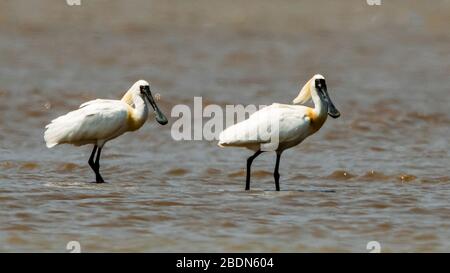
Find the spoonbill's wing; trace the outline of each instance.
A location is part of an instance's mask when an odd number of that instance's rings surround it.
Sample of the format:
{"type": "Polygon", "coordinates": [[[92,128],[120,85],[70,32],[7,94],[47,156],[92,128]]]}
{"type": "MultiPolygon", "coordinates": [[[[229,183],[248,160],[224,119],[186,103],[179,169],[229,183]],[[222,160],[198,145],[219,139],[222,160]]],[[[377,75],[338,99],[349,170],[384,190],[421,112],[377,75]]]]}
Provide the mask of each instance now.
{"type": "Polygon", "coordinates": [[[301,106],[294,106],[279,104],[273,104],[256,112],[246,120],[229,127],[220,134],[219,139],[219,146],[236,146],[253,147],[258,144],[263,144],[268,143],[274,140],[272,133],[277,134],[279,143],[291,140],[308,131],[310,123],[310,119],[308,115],[307,107],[301,106]]]}
{"type": "Polygon", "coordinates": [[[123,132],[127,125],[128,109],[129,106],[120,101],[114,100],[94,100],[81,105],[79,109],[68,113],[55,119],[45,127],[46,129],[44,136],[46,143],[49,148],[58,144],[67,143],[78,145],[90,143],[94,143],[98,140],[107,140],[115,137],[123,132]]]}
{"type": "Polygon", "coordinates": [[[309,113],[310,109],[304,106],[291,106],[280,109],[279,118],[279,139],[280,143],[289,142],[296,139],[303,138],[307,137],[310,131],[311,127],[311,119],[308,113],[309,113]]]}
{"type": "Polygon", "coordinates": [[[95,104],[110,103],[116,103],[120,102],[116,100],[100,99],[96,99],[94,100],[88,101],[82,104],[81,104],[79,108],[82,108],[86,106],[95,104]]]}

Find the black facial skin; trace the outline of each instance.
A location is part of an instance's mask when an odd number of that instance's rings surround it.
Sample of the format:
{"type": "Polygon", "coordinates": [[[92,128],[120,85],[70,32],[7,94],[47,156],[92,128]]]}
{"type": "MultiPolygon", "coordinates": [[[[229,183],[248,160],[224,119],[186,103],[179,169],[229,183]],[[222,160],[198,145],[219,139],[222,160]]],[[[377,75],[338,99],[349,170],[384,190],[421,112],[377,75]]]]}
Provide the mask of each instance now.
{"type": "Polygon", "coordinates": [[[154,100],[151,93],[150,88],[148,85],[141,85],[140,88],[141,93],[145,95],[153,109],[154,109],[156,121],[162,125],[164,125],[168,123],[168,121],[164,114],[161,112],[154,100]]]}
{"type": "Polygon", "coordinates": [[[315,86],[323,100],[327,103],[328,107],[328,115],[332,117],[332,118],[336,118],[340,117],[340,113],[336,108],[331,100],[327,91],[327,86],[325,80],[326,79],[316,79],[315,82],[315,86]]]}

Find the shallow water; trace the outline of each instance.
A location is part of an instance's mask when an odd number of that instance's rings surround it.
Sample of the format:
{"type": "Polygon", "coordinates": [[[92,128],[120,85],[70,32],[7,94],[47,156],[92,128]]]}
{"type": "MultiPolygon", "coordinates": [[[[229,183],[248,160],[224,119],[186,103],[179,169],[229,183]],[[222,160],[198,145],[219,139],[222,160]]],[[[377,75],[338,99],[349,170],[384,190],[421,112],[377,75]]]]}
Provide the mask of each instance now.
{"type": "Polygon", "coordinates": [[[157,1],[148,2],[135,0],[122,4],[113,1],[107,5],[108,15],[95,13],[106,7],[104,2],[88,3],[76,8],[42,2],[28,6],[28,1],[7,1],[0,4],[0,237],[0,251],[64,252],[67,242],[74,240],[81,242],[82,251],[255,251],[300,252],[313,251],[366,252],[367,241],[379,240],[383,252],[450,251],[450,189],[449,136],[450,36],[447,29],[450,5],[449,1],[438,1],[432,6],[416,1],[370,7],[359,1],[334,4],[324,1],[285,1],[285,5],[276,5],[268,1],[246,1],[243,7],[221,1],[201,1],[192,6],[179,1],[173,6],[157,1]],[[168,117],[173,104],[193,104],[193,96],[202,96],[205,104],[268,104],[275,102],[289,103],[297,94],[297,89],[312,75],[319,72],[326,75],[330,94],[343,116],[338,120],[329,119],[320,131],[300,145],[284,153],[281,162],[281,192],[274,191],[272,172],[275,154],[262,154],[253,164],[252,191],[244,192],[245,159],[252,153],[239,149],[219,149],[213,141],[174,141],[170,136],[170,126],[161,126],[152,120],[137,132],[127,134],[107,144],[102,155],[102,174],[109,183],[102,185],[91,183],[94,177],[87,163],[91,147],[63,146],[48,150],[43,141],[43,128],[52,119],[93,98],[119,98],[136,79],[146,78],[161,97],[159,104],[168,117]],[[310,11],[317,2],[325,15],[319,23],[310,11]],[[130,16],[128,10],[135,10],[143,16],[130,16]]]}

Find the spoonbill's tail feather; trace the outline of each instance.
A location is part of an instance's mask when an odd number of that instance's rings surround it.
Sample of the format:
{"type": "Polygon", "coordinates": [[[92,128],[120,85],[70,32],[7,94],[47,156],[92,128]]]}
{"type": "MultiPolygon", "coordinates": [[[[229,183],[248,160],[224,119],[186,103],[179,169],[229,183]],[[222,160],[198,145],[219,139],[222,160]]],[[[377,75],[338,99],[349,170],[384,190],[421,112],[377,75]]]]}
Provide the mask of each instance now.
{"type": "Polygon", "coordinates": [[[51,148],[59,144],[60,140],[62,139],[62,135],[64,134],[62,126],[57,126],[57,125],[53,123],[46,126],[46,130],[44,134],[44,138],[46,143],[47,148],[51,148]]]}
{"type": "MultiPolygon", "coordinates": [[[[80,117],[79,112],[81,111],[72,111],[51,121],[51,123],[45,126],[45,130],[44,137],[47,147],[51,148],[66,141],[71,131],[73,131],[77,120],[77,116],[80,117]]],[[[93,100],[83,103],[80,108],[94,104],[96,102],[102,100],[96,99],[98,100],[93,100]]]]}
{"type": "Polygon", "coordinates": [[[253,150],[257,150],[261,144],[266,144],[270,142],[276,142],[280,143],[294,141],[298,137],[305,137],[309,134],[308,127],[309,129],[311,119],[308,108],[304,106],[295,106],[279,104],[273,104],[256,112],[248,119],[229,127],[222,132],[219,137],[219,141],[218,145],[221,147],[233,146],[240,147],[246,147],[253,150]]]}
{"type": "Polygon", "coordinates": [[[266,130],[270,125],[270,121],[268,118],[272,110],[277,105],[271,105],[260,110],[251,115],[249,119],[243,121],[233,125],[229,127],[219,134],[219,141],[218,145],[221,147],[231,146],[244,147],[252,147],[264,143],[268,141],[267,139],[263,139],[261,134],[262,130],[266,130]]]}
{"type": "Polygon", "coordinates": [[[243,146],[251,144],[259,143],[257,139],[252,139],[248,136],[252,131],[249,125],[249,122],[245,122],[238,123],[228,128],[219,134],[219,141],[218,145],[221,147],[232,146],[243,146]]]}
{"type": "Polygon", "coordinates": [[[45,129],[44,137],[47,148],[51,148],[66,141],[71,132],[75,129],[74,126],[77,123],[72,121],[74,116],[70,113],[57,118],[53,120],[50,124],[46,125],[45,129]]]}
{"type": "Polygon", "coordinates": [[[68,113],[55,119],[45,127],[44,137],[47,147],[51,148],[59,144],[68,143],[73,144],[78,146],[90,143],[94,143],[98,140],[112,139],[123,133],[127,127],[128,111],[129,106],[120,101],[104,100],[95,103],[86,103],[79,109],[68,113]]]}

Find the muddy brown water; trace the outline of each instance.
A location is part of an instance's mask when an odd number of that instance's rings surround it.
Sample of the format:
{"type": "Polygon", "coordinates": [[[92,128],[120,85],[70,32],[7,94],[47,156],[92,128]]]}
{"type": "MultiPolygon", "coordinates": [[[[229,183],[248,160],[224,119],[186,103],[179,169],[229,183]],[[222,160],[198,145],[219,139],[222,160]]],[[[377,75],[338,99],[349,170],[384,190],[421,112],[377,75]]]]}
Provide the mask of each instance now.
{"type": "Polygon", "coordinates": [[[0,251],[64,252],[67,242],[75,240],[81,243],[82,251],[260,251],[295,252],[318,251],[366,252],[367,241],[379,241],[383,251],[450,251],[450,175],[449,152],[450,37],[448,30],[450,2],[436,0],[432,5],[419,1],[389,3],[385,0],[380,7],[368,7],[363,0],[332,4],[328,1],[285,1],[281,4],[264,1],[229,2],[219,1],[126,1],[98,1],[73,7],[42,1],[32,3],[22,1],[1,1],[0,10],[0,251]],[[159,103],[169,117],[172,106],[180,103],[192,105],[194,96],[202,96],[205,104],[268,104],[274,102],[289,103],[297,94],[298,88],[315,72],[327,76],[329,92],[343,116],[337,120],[329,119],[320,131],[300,145],[284,153],[281,164],[281,192],[275,192],[272,174],[275,154],[264,154],[255,161],[251,192],[244,192],[245,161],[251,152],[238,149],[219,149],[214,141],[174,141],[170,136],[170,126],[161,127],[152,119],[139,131],[127,134],[107,144],[102,157],[102,174],[109,183],[102,185],[92,184],[94,177],[87,164],[91,147],[63,146],[48,150],[43,143],[43,128],[52,119],[93,98],[119,98],[136,79],[145,78],[161,96],[159,103]],[[322,15],[319,21],[312,11],[318,7],[322,15]]]}

